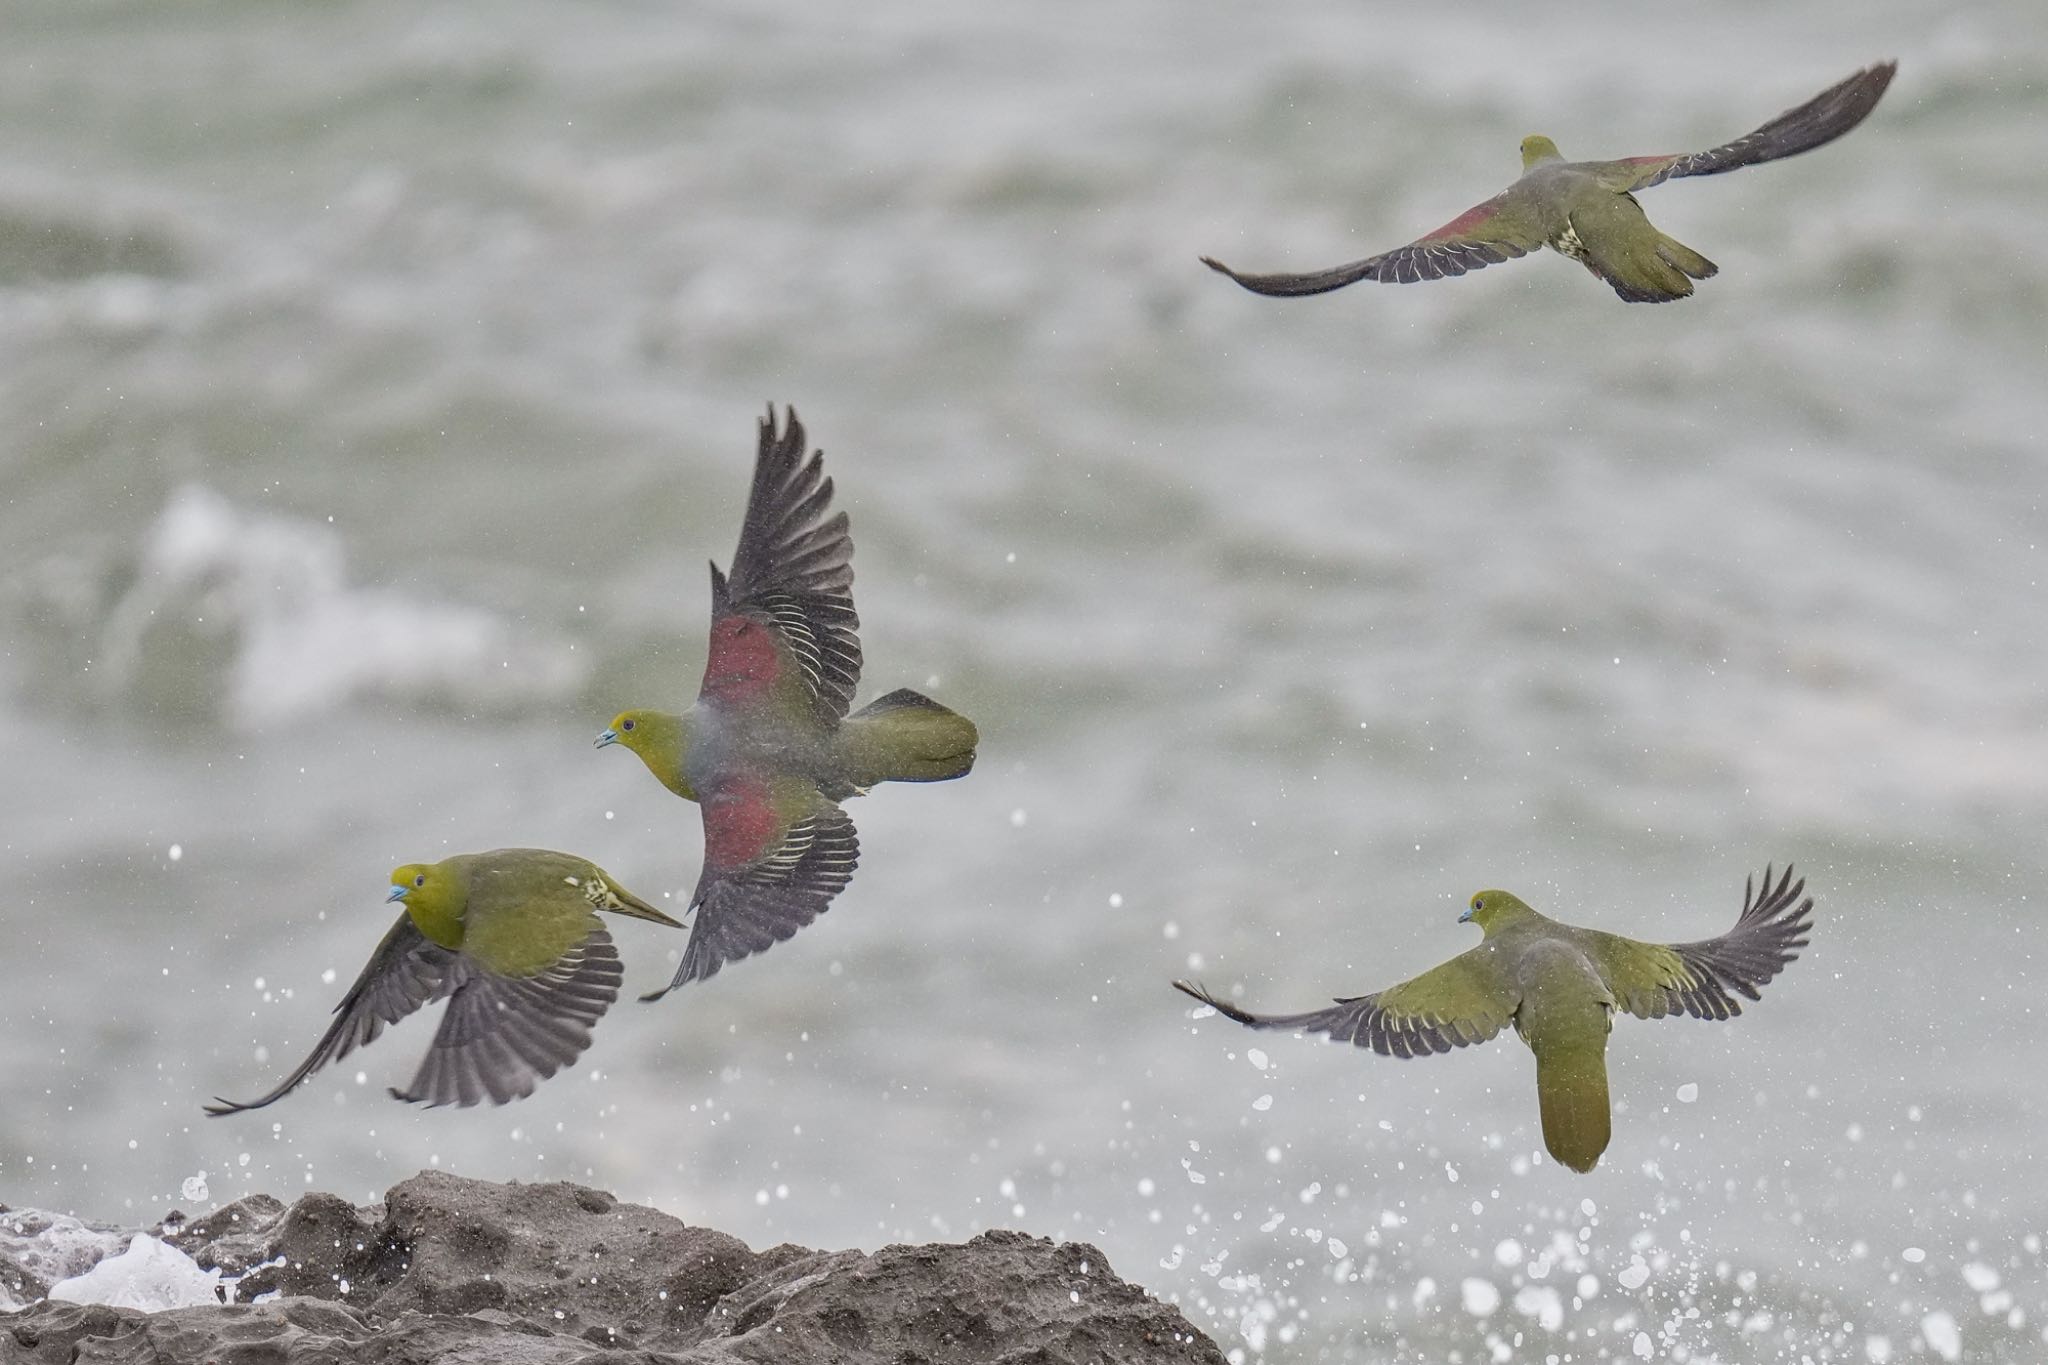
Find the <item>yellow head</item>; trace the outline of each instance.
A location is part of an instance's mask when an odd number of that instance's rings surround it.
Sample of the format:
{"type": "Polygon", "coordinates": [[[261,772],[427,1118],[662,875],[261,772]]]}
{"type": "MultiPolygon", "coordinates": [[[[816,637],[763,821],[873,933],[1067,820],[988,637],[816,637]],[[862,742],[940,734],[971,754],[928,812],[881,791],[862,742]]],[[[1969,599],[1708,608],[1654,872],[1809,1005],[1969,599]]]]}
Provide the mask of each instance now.
{"type": "Polygon", "coordinates": [[[446,948],[460,948],[463,936],[463,915],[466,907],[467,889],[465,881],[445,862],[434,864],[409,864],[396,868],[391,875],[391,886],[386,902],[402,902],[417,928],[432,941],[446,948]]]}
{"type": "Polygon", "coordinates": [[[1525,171],[1546,160],[1562,160],[1561,154],[1553,141],[1545,136],[1532,134],[1522,140],[1520,148],[1525,171]]]}
{"type": "Polygon", "coordinates": [[[687,718],[671,713],[637,709],[620,712],[594,742],[594,747],[601,748],[616,745],[627,748],[638,755],[658,780],[680,795],[695,799],[683,774],[684,757],[687,751],[687,718]]]}
{"type": "Polygon", "coordinates": [[[1536,913],[1514,894],[1498,890],[1487,890],[1474,894],[1458,921],[1476,923],[1481,929],[1484,937],[1490,938],[1497,932],[1536,913]]]}

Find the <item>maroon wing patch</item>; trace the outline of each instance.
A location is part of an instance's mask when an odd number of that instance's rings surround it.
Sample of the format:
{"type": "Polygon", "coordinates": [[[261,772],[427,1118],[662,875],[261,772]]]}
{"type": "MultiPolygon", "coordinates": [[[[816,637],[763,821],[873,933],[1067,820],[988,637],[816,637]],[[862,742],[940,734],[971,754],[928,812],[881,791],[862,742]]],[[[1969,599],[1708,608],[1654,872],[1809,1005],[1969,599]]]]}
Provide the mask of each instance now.
{"type": "Polygon", "coordinates": [[[783,672],[774,628],[741,613],[723,615],[714,620],[710,633],[710,645],[700,694],[728,705],[745,705],[766,693],[783,672]]]}
{"type": "Polygon", "coordinates": [[[757,953],[787,939],[822,913],[850,880],[858,860],[858,839],[851,819],[838,807],[821,799],[809,814],[781,830],[764,784],[744,783],[742,793],[728,797],[724,790],[703,802],[707,858],[689,909],[696,918],[680,965],[668,988],[641,998],[651,1001],[689,981],[707,979],[728,962],[757,953]]]}
{"type": "Polygon", "coordinates": [[[777,843],[784,830],[773,804],[771,789],[766,782],[745,778],[729,778],[721,782],[701,799],[705,839],[705,862],[707,870],[715,870],[721,875],[733,872],[757,861],[777,843]]]}
{"type": "Polygon", "coordinates": [[[846,715],[862,668],[857,616],[852,600],[852,546],[845,512],[829,513],[834,485],[823,472],[821,452],[808,451],[806,433],[792,410],[778,432],[772,408],[761,424],[754,479],[729,578],[712,565],[713,631],[704,694],[723,702],[748,702],[779,680],[784,667],[795,666],[819,721],[830,725],[846,715]],[[747,638],[756,630],[764,636],[762,643],[747,638]]]}

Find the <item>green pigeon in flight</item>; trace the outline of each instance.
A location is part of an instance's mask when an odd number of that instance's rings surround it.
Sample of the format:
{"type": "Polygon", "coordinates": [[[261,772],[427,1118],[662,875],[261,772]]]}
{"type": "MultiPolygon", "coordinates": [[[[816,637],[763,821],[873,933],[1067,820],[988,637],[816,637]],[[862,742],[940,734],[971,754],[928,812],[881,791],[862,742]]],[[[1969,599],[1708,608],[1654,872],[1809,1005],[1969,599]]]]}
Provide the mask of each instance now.
{"type": "Polygon", "coordinates": [[[848,715],[862,666],[847,514],[827,514],[834,488],[793,409],[779,431],[772,406],[760,425],[753,482],[730,575],[711,565],[712,622],[704,675],[695,705],[687,713],[623,710],[594,744],[630,748],[669,791],[700,804],[705,844],[703,868],[686,913],[695,917],[681,963],[670,985],[647,1001],[788,938],[823,912],[853,874],[859,851],[854,825],[839,803],[884,781],[931,782],[962,777],[973,765],[979,735],[972,722],[913,690],[897,689],[848,715]]]}
{"type": "Polygon", "coordinates": [[[1306,274],[1243,274],[1205,256],[1202,262],[1254,292],[1277,296],[1316,295],[1363,280],[1408,283],[1454,276],[1549,247],[1578,261],[1628,302],[1666,302],[1691,295],[1693,283],[1717,274],[1716,264],[1656,229],[1647,219],[1632,193],[1679,177],[1717,174],[1802,153],[1830,142],[1857,126],[1874,108],[1897,70],[1893,60],[1863,70],[1744,136],[1704,152],[1580,162],[1565,161],[1551,138],[1533,134],[1522,141],[1523,174],[1512,186],[1414,242],[1356,262],[1306,274]]]}
{"type": "Polygon", "coordinates": [[[1474,895],[1459,920],[1480,926],[1482,943],[1413,979],[1370,995],[1338,999],[1332,1007],[1300,1014],[1258,1015],[1216,998],[1198,985],[1176,980],[1174,987],[1242,1024],[1259,1029],[1317,1033],[1397,1058],[1421,1056],[1488,1041],[1510,1024],[1535,1055],[1542,1132],[1550,1155],[1575,1171],[1589,1172],[1608,1145],[1611,1129],[1605,1046],[1617,1010],[1650,1020],[1681,1014],[1710,1021],[1732,1018],[1806,946],[1813,902],[1788,866],[1776,881],[1767,867],[1761,889],[1747,883],[1743,910],[1734,928],[1717,938],[1672,945],[1648,943],[1550,920],[1510,893],[1491,889],[1474,895]]]}
{"type": "Polygon", "coordinates": [[[524,1097],[588,1048],[591,1028],[616,997],[623,975],[617,953],[596,911],[621,914],[679,928],[681,924],[620,886],[602,869],[582,858],[547,850],[511,848],[398,867],[386,901],[403,903],[402,913],[334,1011],[334,1019],[309,1056],[276,1087],[252,1102],[217,1101],[205,1109],[213,1117],[263,1108],[290,1093],[320,1068],[375,1040],[383,1030],[435,1000],[449,1002],[426,1058],[408,1088],[389,1092],[400,1100],[468,1107],[487,1099],[494,1105],[524,1097]]]}

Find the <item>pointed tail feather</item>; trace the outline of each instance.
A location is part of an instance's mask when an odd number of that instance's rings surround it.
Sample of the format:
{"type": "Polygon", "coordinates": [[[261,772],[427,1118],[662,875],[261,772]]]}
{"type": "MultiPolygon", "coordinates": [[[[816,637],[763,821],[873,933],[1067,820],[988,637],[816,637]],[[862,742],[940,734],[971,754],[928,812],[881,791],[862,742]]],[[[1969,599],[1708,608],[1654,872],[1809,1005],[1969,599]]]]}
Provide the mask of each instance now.
{"type": "Polygon", "coordinates": [[[1580,259],[1588,270],[1608,284],[1622,300],[1634,303],[1661,303],[1689,297],[1694,287],[1683,267],[1683,258],[1675,262],[1663,247],[1667,243],[1712,273],[1712,263],[1658,233],[1658,240],[1653,243],[1631,239],[1588,250],[1580,259]]]}
{"type": "Polygon", "coordinates": [[[979,735],[972,721],[910,689],[899,689],[876,700],[846,718],[840,728],[838,738],[842,777],[862,790],[884,781],[933,782],[959,778],[972,770],[979,735]]]}
{"type": "Polygon", "coordinates": [[[1695,280],[1704,280],[1712,277],[1718,273],[1718,266],[1706,257],[1668,236],[1660,234],[1656,253],[1667,263],[1695,280]]]}
{"type": "Polygon", "coordinates": [[[610,886],[608,902],[596,907],[609,912],[650,921],[670,927],[680,928],[685,927],[683,923],[631,893],[622,887],[610,886]]]}
{"type": "Polygon", "coordinates": [[[1562,1047],[1537,1051],[1537,1081],[1543,1133],[1547,1150],[1559,1162],[1580,1173],[1590,1172],[1608,1145],[1611,1134],[1611,1115],[1604,1050],[1562,1047]]]}

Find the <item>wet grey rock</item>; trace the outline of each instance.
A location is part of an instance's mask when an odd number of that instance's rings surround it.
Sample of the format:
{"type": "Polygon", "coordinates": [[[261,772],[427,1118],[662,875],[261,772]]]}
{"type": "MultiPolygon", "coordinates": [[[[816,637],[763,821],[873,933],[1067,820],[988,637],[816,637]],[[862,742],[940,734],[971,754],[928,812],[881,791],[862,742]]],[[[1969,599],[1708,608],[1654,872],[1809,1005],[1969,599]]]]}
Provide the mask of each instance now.
{"type": "Polygon", "coordinates": [[[15,1316],[0,1314],[0,1359],[14,1365],[71,1365],[75,1362],[131,1362],[170,1365],[254,1365],[258,1362],[288,1362],[292,1365],[333,1365],[378,1358],[361,1352],[375,1334],[360,1316],[338,1305],[301,1297],[259,1306],[236,1305],[179,1309],[158,1313],[46,1300],[15,1316]]]}
{"type": "MultiPolygon", "coordinates": [[[[204,1248],[208,1256],[202,1268],[219,1269],[227,1276],[240,1277],[272,1257],[273,1231],[287,1213],[287,1206],[267,1193],[243,1197],[197,1220],[187,1220],[181,1213],[170,1214],[154,1231],[155,1236],[192,1254],[193,1248],[204,1248]]],[[[320,1200],[331,1196],[311,1196],[320,1200]]]]}
{"type": "Polygon", "coordinates": [[[331,1195],[309,1195],[288,1208],[254,1195],[196,1221],[168,1220],[158,1231],[204,1266],[239,1277],[235,1304],[156,1313],[45,1301],[0,1317],[0,1361],[70,1365],[74,1360],[246,1365],[737,1365],[742,1362],[782,1365],[1063,1365],[1067,1362],[1221,1365],[1222,1353],[1174,1309],[1118,1278],[1092,1246],[994,1230],[966,1242],[827,1253],[786,1245],[756,1253],[734,1238],[575,1184],[502,1185],[427,1171],[390,1189],[382,1204],[360,1210],[331,1195]]]}

